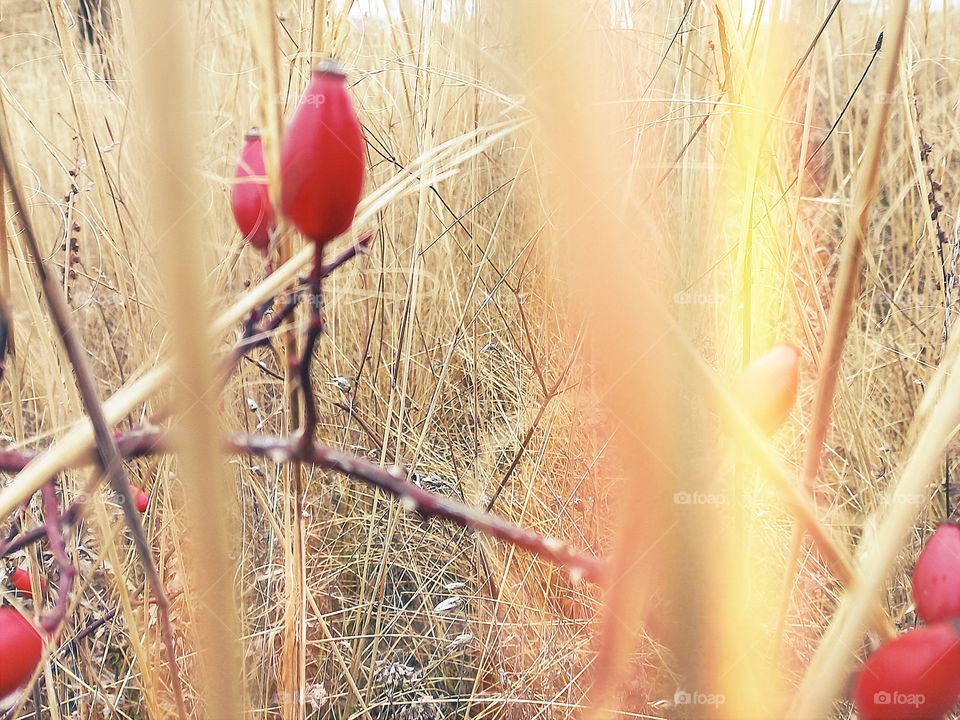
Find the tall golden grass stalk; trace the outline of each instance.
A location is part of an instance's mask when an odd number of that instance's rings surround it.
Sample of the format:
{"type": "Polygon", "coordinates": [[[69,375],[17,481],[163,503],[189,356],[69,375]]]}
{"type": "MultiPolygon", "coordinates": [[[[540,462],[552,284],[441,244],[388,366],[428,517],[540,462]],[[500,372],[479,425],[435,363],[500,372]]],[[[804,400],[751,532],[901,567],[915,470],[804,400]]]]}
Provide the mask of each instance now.
{"type": "MultiPolygon", "coordinates": [[[[676,385],[660,343],[667,332],[658,314],[647,311],[648,294],[637,290],[650,266],[642,251],[655,251],[659,241],[642,211],[630,202],[628,211],[618,209],[619,188],[626,184],[627,166],[605,141],[615,129],[610,109],[601,104],[613,86],[615,70],[584,42],[584,33],[596,32],[596,18],[586,3],[531,2],[514,9],[523,42],[524,54],[535,59],[528,67],[541,134],[537,148],[550,181],[547,188],[556,220],[564,271],[586,319],[602,375],[603,401],[616,431],[615,452],[625,468],[626,480],[616,488],[618,508],[609,582],[599,631],[585,718],[613,717],[618,708],[621,689],[656,586],[665,580],[665,562],[677,545],[671,528],[677,521],[670,499],[669,468],[676,468],[678,446],[667,434],[676,406],[676,385]]],[[[683,644],[689,637],[682,633],[673,638],[683,644]]]]}
{"type": "Polygon", "coordinates": [[[135,97],[143,106],[142,136],[151,204],[146,235],[153,241],[168,306],[173,401],[178,418],[175,428],[178,448],[174,504],[185,512],[177,524],[185,554],[186,598],[194,643],[200,716],[241,718],[247,710],[237,596],[235,551],[237,531],[236,508],[227,482],[224,459],[218,449],[222,431],[215,368],[215,337],[211,331],[212,301],[206,290],[205,256],[200,252],[202,233],[196,209],[197,197],[192,187],[197,170],[194,148],[198,136],[191,116],[195,95],[191,42],[187,32],[192,16],[184,5],[146,1],[135,4],[134,17],[137,36],[132,58],[140,91],[135,97]]]}

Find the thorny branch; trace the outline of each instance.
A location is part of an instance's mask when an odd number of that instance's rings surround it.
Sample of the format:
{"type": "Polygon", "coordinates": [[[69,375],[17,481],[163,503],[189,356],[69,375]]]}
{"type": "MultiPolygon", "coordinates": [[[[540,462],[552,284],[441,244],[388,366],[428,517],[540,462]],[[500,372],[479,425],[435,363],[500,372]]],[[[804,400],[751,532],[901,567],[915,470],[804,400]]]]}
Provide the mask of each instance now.
{"type": "MultiPolygon", "coordinates": [[[[269,435],[233,434],[225,438],[225,449],[233,454],[259,456],[275,462],[302,462],[340,473],[386,492],[399,500],[407,510],[426,519],[439,518],[476,531],[524,549],[570,570],[572,576],[598,583],[603,581],[605,562],[595,556],[575,550],[560,540],[542,535],[460,502],[425,490],[409,480],[404,470],[398,467],[385,468],[369,461],[335,449],[303,441],[301,437],[285,438],[269,435]]],[[[175,451],[169,434],[161,428],[142,428],[119,435],[118,447],[126,460],[175,451]]],[[[0,472],[18,472],[41,453],[27,450],[0,449],[0,472]]],[[[28,544],[23,538],[29,533],[32,540],[38,540],[44,534],[27,531],[0,547],[0,555],[5,555],[28,544]]],[[[72,505],[64,516],[77,517],[72,505]]]]}
{"type": "MultiPolygon", "coordinates": [[[[286,298],[284,303],[268,317],[276,301],[275,297],[252,311],[245,325],[243,336],[223,360],[221,368],[222,378],[224,382],[229,378],[243,357],[253,349],[269,344],[272,335],[293,313],[301,299],[301,291],[295,290],[286,298]]],[[[372,239],[372,232],[366,231],[357,241],[328,263],[321,266],[319,274],[321,278],[325,278],[358,255],[366,252],[372,239]]]]}

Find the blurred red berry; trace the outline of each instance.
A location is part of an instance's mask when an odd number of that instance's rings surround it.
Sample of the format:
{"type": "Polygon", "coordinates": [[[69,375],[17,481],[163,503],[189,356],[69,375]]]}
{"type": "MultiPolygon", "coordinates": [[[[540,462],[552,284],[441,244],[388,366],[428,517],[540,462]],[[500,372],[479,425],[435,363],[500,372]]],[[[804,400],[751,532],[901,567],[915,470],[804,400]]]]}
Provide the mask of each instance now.
{"type": "Polygon", "coordinates": [[[794,345],[783,343],[775,346],[768,352],[757,359],[746,368],[738,379],[735,388],[735,393],[746,413],[768,434],[772,434],[786,421],[796,401],[799,377],[799,351],[794,345]]]}
{"type": "Polygon", "coordinates": [[[917,615],[926,622],[932,622],[960,618],[960,526],[952,523],[941,523],[927,542],[920,554],[914,569],[912,579],[912,588],[917,615]]]}
{"type": "Polygon", "coordinates": [[[266,251],[269,246],[271,234],[275,227],[275,213],[269,197],[261,136],[259,130],[253,128],[245,135],[245,143],[235,173],[235,182],[232,187],[231,203],[234,217],[240,231],[251,245],[262,252],[266,251]]]}
{"type": "Polygon", "coordinates": [[[960,701],[960,636],[956,622],[942,622],[910,630],[882,646],[868,658],[857,677],[854,692],[854,701],[860,720],[918,720],[944,717],[960,701]]]}
{"type": "Polygon", "coordinates": [[[38,666],[42,655],[43,644],[40,636],[33,624],[16,610],[10,607],[1,607],[0,612],[0,698],[6,697],[22,687],[27,683],[38,666]]]}
{"type": "Polygon", "coordinates": [[[129,487],[130,494],[134,501],[134,504],[139,513],[145,513],[149,503],[149,495],[137,486],[130,484],[129,487]]]}
{"type": "MultiPolygon", "coordinates": [[[[9,576],[12,583],[17,590],[24,596],[28,598],[33,598],[33,592],[30,574],[26,569],[18,567],[12,570],[9,576]]],[[[45,593],[45,584],[41,579],[41,594],[45,593]]]]}
{"type": "Polygon", "coordinates": [[[284,135],[282,146],[280,202],[283,214],[307,237],[321,246],[344,232],[350,227],[361,196],[366,162],[365,144],[361,126],[347,90],[345,74],[335,61],[329,60],[321,63],[314,69],[312,78],[284,135]]]}

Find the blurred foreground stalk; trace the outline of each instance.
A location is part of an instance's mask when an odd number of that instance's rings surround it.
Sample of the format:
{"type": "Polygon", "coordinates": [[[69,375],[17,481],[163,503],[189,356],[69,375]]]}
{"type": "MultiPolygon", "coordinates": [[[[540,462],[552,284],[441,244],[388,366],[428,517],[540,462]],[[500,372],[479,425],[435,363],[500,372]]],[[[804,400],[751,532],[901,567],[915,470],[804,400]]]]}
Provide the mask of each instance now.
{"type": "Polygon", "coordinates": [[[192,86],[193,52],[187,36],[192,23],[185,4],[142,1],[134,3],[135,50],[133,57],[143,111],[141,129],[145,143],[146,170],[152,203],[147,243],[157,247],[157,259],[165,284],[174,377],[173,396],[179,415],[174,429],[178,436],[177,486],[182,512],[173,516],[181,519],[188,608],[199,670],[198,691],[203,709],[196,713],[202,717],[240,718],[245,710],[239,620],[234,582],[238,572],[231,556],[232,539],[240,536],[230,521],[236,517],[219,444],[219,432],[210,300],[205,290],[203,239],[198,219],[197,173],[194,152],[197,136],[193,119],[198,113],[192,86]]]}
{"type": "Polygon", "coordinates": [[[661,314],[649,312],[650,292],[638,292],[638,284],[664,275],[657,265],[663,256],[660,240],[633,198],[622,198],[631,168],[619,146],[623,124],[611,99],[617,69],[606,65],[587,40],[599,37],[599,19],[591,14],[586,3],[551,3],[540,0],[515,7],[521,50],[516,71],[531,87],[533,106],[539,121],[538,159],[551,182],[544,191],[555,229],[556,251],[566,260],[574,306],[582,306],[599,372],[598,386],[614,436],[615,454],[627,478],[615,491],[618,512],[606,599],[588,701],[592,708],[585,717],[609,717],[618,706],[620,690],[654,595],[661,596],[681,623],[666,622],[667,642],[677,654],[680,673],[691,686],[702,686],[703,660],[699,624],[706,619],[700,605],[706,598],[698,584],[703,570],[702,541],[681,526],[699,522],[699,512],[678,514],[673,494],[680,489],[697,493],[702,487],[702,473],[690,448],[698,430],[691,414],[682,423],[676,358],[669,356],[661,314]]]}

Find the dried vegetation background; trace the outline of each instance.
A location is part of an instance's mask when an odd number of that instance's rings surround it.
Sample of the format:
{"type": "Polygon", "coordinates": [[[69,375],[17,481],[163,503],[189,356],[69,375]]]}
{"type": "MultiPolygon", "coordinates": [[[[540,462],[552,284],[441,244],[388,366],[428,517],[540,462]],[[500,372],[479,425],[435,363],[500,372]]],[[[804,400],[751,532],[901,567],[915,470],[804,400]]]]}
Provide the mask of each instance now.
{"type": "MultiPolygon", "coordinates": [[[[372,252],[336,275],[326,287],[328,327],[317,366],[324,443],[410,468],[423,486],[483,507],[497,495],[495,512],[598,553],[608,546],[616,480],[628,474],[603,455],[616,429],[601,416],[575,299],[568,296],[523,74],[537,59],[524,56],[501,3],[440,3],[276,3],[281,107],[292,111],[318,47],[335,52],[349,72],[368,142],[371,190],[407,173],[417,159],[464,135],[458,171],[424,178],[377,211],[372,252]]],[[[642,278],[677,292],[676,313],[710,362],[728,376],[781,336],[806,347],[803,395],[791,427],[778,438],[788,459],[800,457],[815,355],[822,341],[841,230],[870,109],[871,75],[848,103],[883,27],[879,9],[859,3],[841,7],[785,98],[762,145],[755,124],[818,29],[827,7],[786,8],[774,39],[759,21],[760,9],[701,4],[617,2],[592,6],[605,29],[594,39],[614,58],[616,98],[632,131],[611,139],[637,171],[630,202],[643,201],[666,244],[649,248],[664,270],[661,278],[642,278]],[[744,293],[744,245],[748,225],[756,258],[744,293]],[[798,167],[825,140],[796,187],[798,167]],[[736,323],[748,295],[754,316],[736,323]]],[[[277,465],[230,460],[233,495],[209,513],[233,512],[242,531],[235,540],[250,717],[294,717],[290,697],[308,718],[572,718],[584,700],[599,595],[560,570],[456,528],[411,519],[397,504],[335,474],[309,473],[306,486],[306,683],[290,676],[290,555],[296,530],[288,476],[277,465]]],[[[105,397],[157,364],[164,351],[165,288],[159,279],[143,167],[165,160],[147,155],[128,129],[139,108],[132,99],[128,5],[121,1],[89,39],[67,3],[0,1],[0,91],[38,231],[63,281],[105,397]]],[[[872,220],[864,282],[847,348],[819,497],[827,523],[855,544],[910,441],[911,418],[944,345],[944,328],[958,302],[954,276],[960,255],[957,12],[936,7],[913,11],[883,161],[881,195],[872,220]]],[[[81,596],[66,637],[120,607],[117,616],[52,660],[19,717],[165,717],[172,704],[153,615],[136,603],[143,577],[110,493],[103,491],[71,550],[81,570],[81,596]]],[[[222,308],[263,270],[237,234],[229,214],[229,182],[244,130],[261,122],[263,87],[255,45],[262,33],[251,2],[190,2],[202,173],[188,179],[203,225],[208,286],[222,308]]],[[[15,310],[15,348],[0,389],[0,431],[7,443],[44,445],[82,413],[75,389],[10,217],[3,276],[15,310]]],[[[174,459],[133,462],[129,476],[153,496],[146,522],[170,593],[175,630],[189,627],[194,606],[181,574],[184,519],[173,509],[174,459]]],[[[224,427],[284,433],[283,354],[263,351],[244,364],[222,398],[224,427]]],[[[813,554],[792,586],[784,635],[790,677],[808,661],[840,591],[813,554]]],[[[623,717],[679,717],[670,654],[644,637],[623,717]]],[[[792,525],[773,497],[758,485],[748,498],[766,571],[782,574],[792,525]]],[[[889,603],[899,623],[913,622],[905,573],[889,589],[889,603]]],[[[89,476],[72,470],[61,478],[68,498],[80,492],[89,476]]],[[[903,553],[904,573],[930,527],[923,524],[903,553]]],[[[130,428],[159,410],[158,398],[121,423],[130,428]]],[[[185,668],[192,662],[189,633],[177,632],[185,668]]],[[[781,584],[756,601],[778,606],[785,590],[781,584]]],[[[925,516],[942,515],[942,491],[925,516]]],[[[32,526],[36,507],[19,518],[32,526]]]]}

